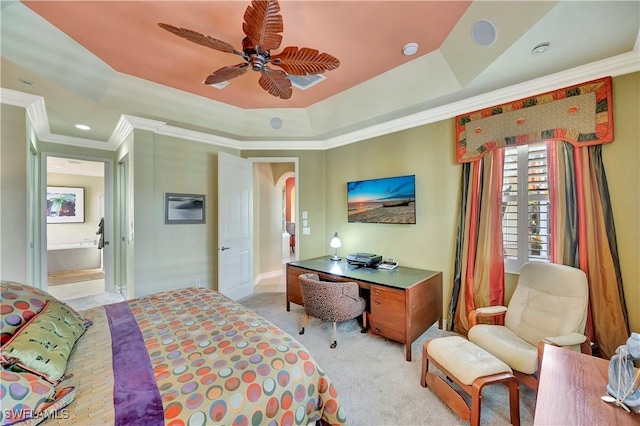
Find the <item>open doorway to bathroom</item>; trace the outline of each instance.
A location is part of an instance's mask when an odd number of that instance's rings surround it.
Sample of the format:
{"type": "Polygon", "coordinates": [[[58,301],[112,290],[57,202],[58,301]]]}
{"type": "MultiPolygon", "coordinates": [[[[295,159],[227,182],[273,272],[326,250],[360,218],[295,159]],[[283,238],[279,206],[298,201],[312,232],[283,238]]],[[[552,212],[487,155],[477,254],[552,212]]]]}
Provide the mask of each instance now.
{"type": "Polygon", "coordinates": [[[105,198],[105,169],[106,163],[81,159],[46,156],[46,225],[47,291],[57,298],[64,301],[105,293],[104,230],[105,198]]]}

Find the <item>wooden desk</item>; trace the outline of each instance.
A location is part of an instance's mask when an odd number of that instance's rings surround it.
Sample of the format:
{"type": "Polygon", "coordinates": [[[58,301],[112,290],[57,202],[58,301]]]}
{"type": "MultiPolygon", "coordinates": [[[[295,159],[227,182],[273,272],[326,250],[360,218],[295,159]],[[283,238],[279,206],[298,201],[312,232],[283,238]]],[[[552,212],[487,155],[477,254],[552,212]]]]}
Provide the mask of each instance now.
{"type": "Polygon", "coordinates": [[[411,344],[431,326],[437,321],[438,327],[442,329],[442,272],[403,267],[390,271],[355,267],[348,264],[346,260],[331,261],[328,256],[312,259],[287,263],[287,271],[286,292],[287,296],[286,309],[290,311],[290,302],[303,306],[302,294],[297,276],[304,273],[317,273],[322,280],[333,281],[353,281],[359,284],[361,294],[367,301],[367,313],[371,332],[406,345],[406,360],[411,362],[411,344]]]}
{"type": "Polygon", "coordinates": [[[595,357],[545,344],[541,367],[534,420],[534,425],[640,425],[640,414],[628,413],[623,409],[612,404],[603,402],[600,397],[608,394],[606,388],[608,381],[608,360],[595,357]]]}

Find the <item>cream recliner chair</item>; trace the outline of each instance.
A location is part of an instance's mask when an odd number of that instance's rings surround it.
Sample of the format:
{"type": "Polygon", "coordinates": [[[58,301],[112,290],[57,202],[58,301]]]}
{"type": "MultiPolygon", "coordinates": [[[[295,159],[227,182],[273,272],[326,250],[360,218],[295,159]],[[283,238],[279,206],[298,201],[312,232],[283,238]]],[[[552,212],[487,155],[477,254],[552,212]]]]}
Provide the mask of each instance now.
{"type": "Polygon", "coordinates": [[[537,374],[543,346],[542,342],[570,348],[574,350],[590,353],[590,344],[584,334],[587,316],[588,300],[588,287],[586,275],[582,270],[568,266],[549,263],[530,262],[522,266],[516,288],[507,307],[495,306],[475,309],[469,313],[469,328],[468,339],[492,354],[510,366],[520,381],[537,391],[537,374]],[[505,314],[504,325],[479,324],[479,319],[505,314]]]}

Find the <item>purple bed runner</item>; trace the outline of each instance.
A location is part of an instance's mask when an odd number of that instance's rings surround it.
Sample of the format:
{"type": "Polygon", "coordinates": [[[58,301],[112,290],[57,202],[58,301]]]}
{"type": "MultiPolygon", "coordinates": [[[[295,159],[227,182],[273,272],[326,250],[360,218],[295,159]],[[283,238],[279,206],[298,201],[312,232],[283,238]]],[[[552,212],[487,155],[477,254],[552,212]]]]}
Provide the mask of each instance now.
{"type": "Polygon", "coordinates": [[[121,302],[105,306],[111,332],[113,360],[115,425],[164,425],[164,415],[161,397],[155,379],[153,370],[141,332],[127,302],[121,302]]]}

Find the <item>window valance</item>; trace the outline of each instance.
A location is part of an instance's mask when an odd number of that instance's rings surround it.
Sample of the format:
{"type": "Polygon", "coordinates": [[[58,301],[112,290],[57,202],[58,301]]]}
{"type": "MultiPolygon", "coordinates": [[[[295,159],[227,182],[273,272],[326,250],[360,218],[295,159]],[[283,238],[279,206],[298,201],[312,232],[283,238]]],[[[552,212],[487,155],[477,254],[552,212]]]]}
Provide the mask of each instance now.
{"type": "Polygon", "coordinates": [[[587,146],[612,142],[614,134],[613,120],[612,77],[603,78],[507,103],[460,115],[455,118],[456,136],[456,156],[459,163],[474,161],[479,159],[490,150],[512,145],[520,145],[550,139],[566,141],[577,146],[587,146]]]}

